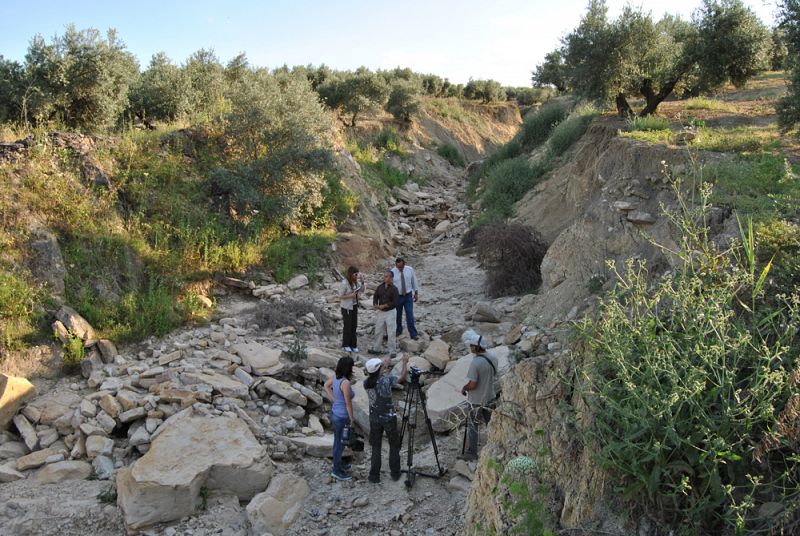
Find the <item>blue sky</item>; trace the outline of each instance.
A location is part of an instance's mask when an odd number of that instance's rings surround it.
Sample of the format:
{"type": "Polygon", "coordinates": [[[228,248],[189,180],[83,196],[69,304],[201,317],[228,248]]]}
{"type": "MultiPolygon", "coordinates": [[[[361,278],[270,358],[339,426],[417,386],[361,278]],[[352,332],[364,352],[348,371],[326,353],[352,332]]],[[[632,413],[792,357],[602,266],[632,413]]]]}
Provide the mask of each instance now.
{"type": "MultiPolygon", "coordinates": [[[[153,54],[163,50],[175,63],[181,63],[193,52],[201,48],[212,48],[223,63],[244,51],[252,65],[270,67],[324,63],[336,69],[410,67],[416,71],[436,73],[457,83],[464,83],[470,78],[493,78],[507,85],[530,86],[530,73],[546,54],[558,45],[558,39],[577,25],[588,0],[408,0],[393,2],[354,0],[325,1],[321,0],[228,0],[174,0],[122,2],[93,0],[30,0],[21,5],[18,0],[0,0],[3,16],[0,20],[0,56],[22,61],[31,38],[39,33],[48,41],[72,22],[80,29],[93,27],[103,31],[113,26],[144,69],[153,54]]],[[[667,11],[688,17],[701,0],[658,1],[638,2],[657,17],[667,11]]],[[[768,24],[773,24],[774,0],[744,0],[768,24]]],[[[608,0],[611,17],[617,16],[626,1],[608,0]]]]}

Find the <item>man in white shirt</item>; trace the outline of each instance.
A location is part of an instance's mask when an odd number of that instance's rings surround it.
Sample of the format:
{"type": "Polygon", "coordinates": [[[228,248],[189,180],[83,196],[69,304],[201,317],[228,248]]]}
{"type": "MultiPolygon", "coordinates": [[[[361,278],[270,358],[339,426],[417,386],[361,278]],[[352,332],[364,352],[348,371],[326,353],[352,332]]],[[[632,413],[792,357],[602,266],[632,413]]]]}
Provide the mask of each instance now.
{"type": "Polygon", "coordinates": [[[412,339],[418,339],[418,332],[415,325],[413,306],[417,300],[419,287],[415,272],[412,267],[406,265],[402,256],[396,259],[395,267],[391,269],[393,276],[393,284],[398,289],[399,299],[396,308],[396,336],[400,336],[403,330],[402,325],[402,318],[404,309],[409,335],[412,339]]]}

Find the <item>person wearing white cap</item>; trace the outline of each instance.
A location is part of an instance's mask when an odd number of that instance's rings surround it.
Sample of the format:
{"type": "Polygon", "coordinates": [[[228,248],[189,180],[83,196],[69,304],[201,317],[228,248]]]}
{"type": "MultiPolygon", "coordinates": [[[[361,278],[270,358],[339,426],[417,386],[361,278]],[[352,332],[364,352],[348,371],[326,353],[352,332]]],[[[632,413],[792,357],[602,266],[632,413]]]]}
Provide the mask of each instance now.
{"type": "Polygon", "coordinates": [[[478,423],[487,423],[492,415],[489,405],[496,399],[495,380],[499,360],[492,354],[485,351],[489,342],[482,336],[472,330],[466,330],[462,336],[462,341],[469,346],[471,351],[474,355],[467,374],[467,383],[461,388],[461,394],[467,397],[470,407],[467,423],[465,452],[458,457],[467,460],[476,460],[478,456],[478,423]]]}
{"type": "Polygon", "coordinates": [[[392,479],[396,481],[401,477],[400,464],[400,438],[397,426],[397,417],[394,402],[392,396],[392,387],[398,383],[405,383],[408,365],[408,355],[404,354],[402,358],[402,365],[401,372],[399,377],[390,374],[391,361],[388,357],[384,358],[371,358],[365,365],[368,376],[364,383],[369,401],[370,427],[369,441],[371,448],[371,463],[368,481],[375,483],[380,483],[382,436],[386,434],[389,445],[389,466],[392,479]]]}

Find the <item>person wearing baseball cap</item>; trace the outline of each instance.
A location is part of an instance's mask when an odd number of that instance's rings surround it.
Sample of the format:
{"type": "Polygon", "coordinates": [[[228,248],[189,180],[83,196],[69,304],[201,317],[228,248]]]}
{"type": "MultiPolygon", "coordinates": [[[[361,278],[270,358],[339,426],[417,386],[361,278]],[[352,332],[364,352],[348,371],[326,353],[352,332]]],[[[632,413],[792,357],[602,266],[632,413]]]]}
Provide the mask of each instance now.
{"type": "Polygon", "coordinates": [[[380,483],[382,438],[385,432],[389,445],[389,466],[392,479],[396,481],[401,477],[400,464],[400,438],[397,425],[397,416],[392,395],[393,386],[406,381],[408,362],[408,355],[403,353],[401,371],[399,377],[390,374],[391,361],[388,357],[382,358],[373,358],[367,361],[365,366],[368,376],[364,383],[369,401],[370,429],[369,440],[371,448],[371,464],[368,480],[373,483],[380,483]]]}
{"type": "Polygon", "coordinates": [[[490,341],[473,330],[466,330],[462,336],[462,342],[469,346],[471,353],[474,354],[467,373],[467,383],[461,388],[461,394],[467,397],[470,407],[470,411],[468,416],[464,450],[458,458],[466,460],[476,460],[478,456],[478,425],[482,423],[488,423],[491,417],[491,411],[496,397],[495,382],[498,366],[498,359],[491,353],[486,351],[490,341]]]}

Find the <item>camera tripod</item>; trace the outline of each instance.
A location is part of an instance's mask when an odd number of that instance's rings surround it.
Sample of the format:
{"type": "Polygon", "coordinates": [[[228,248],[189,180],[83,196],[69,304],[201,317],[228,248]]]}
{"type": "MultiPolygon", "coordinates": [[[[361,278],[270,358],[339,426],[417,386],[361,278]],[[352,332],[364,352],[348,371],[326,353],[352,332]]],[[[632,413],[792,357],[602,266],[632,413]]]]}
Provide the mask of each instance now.
{"type": "Polygon", "coordinates": [[[413,486],[418,475],[433,478],[440,478],[445,472],[439,461],[438,449],[431,421],[428,415],[425,394],[421,389],[420,378],[422,372],[412,367],[410,371],[410,379],[406,396],[400,435],[400,444],[408,430],[407,463],[407,469],[403,470],[407,475],[405,485],[409,488],[413,486]],[[420,404],[421,405],[434,453],[438,474],[423,473],[416,470],[413,462],[415,433],[420,404]]]}

